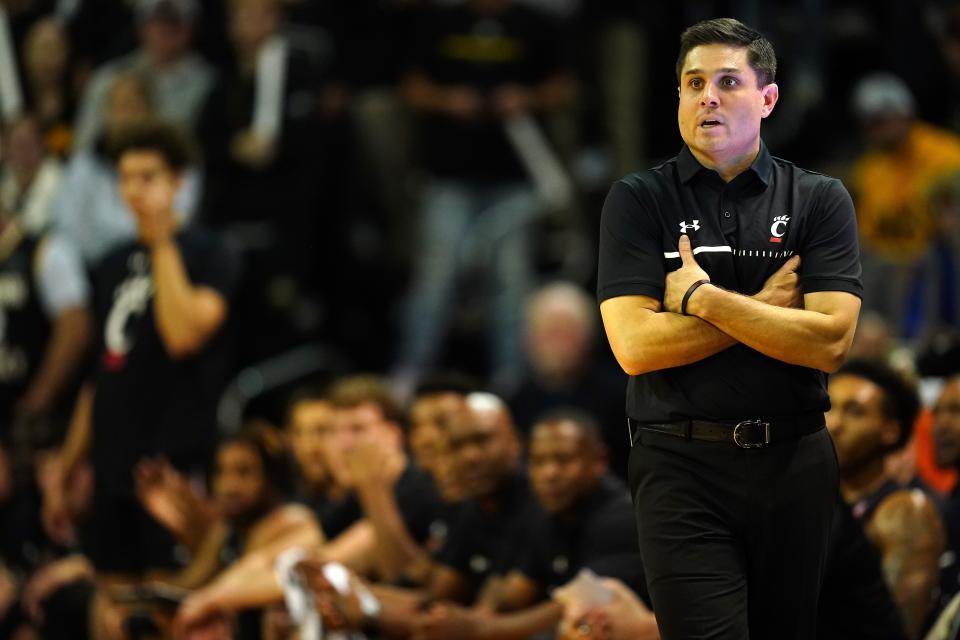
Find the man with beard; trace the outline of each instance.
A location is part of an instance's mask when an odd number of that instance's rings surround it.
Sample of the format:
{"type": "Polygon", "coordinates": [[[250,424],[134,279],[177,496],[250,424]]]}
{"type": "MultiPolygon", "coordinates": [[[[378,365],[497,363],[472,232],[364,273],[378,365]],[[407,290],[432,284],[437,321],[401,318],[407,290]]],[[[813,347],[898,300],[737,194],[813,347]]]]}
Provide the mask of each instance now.
{"type": "Polygon", "coordinates": [[[827,425],[836,447],[840,470],[841,493],[852,509],[853,514],[863,525],[868,537],[880,553],[887,582],[901,613],[909,638],[918,637],[934,602],[934,593],[939,573],[938,562],[944,547],[944,533],[940,515],[933,501],[921,490],[901,487],[887,476],[883,467],[886,455],[902,448],[908,440],[919,408],[919,400],[915,391],[895,373],[882,365],[867,361],[849,361],[830,379],[829,392],[832,408],[826,415],[827,425]]]}

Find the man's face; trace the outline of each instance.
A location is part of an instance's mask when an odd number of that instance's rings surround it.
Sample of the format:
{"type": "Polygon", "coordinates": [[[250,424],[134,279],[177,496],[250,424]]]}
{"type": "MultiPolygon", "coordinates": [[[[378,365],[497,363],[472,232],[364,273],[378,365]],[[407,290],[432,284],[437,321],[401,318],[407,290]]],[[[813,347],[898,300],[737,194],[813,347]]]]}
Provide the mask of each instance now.
{"type": "Polygon", "coordinates": [[[118,163],[118,181],[121,195],[139,223],[147,215],[172,211],[177,190],[180,184],[180,177],[169,166],[159,152],[148,150],[130,150],[123,154],[118,163]]]}
{"type": "Polygon", "coordinates": [[[181,18],[170,16],[154,16],[147,19],[141,29],[141,40],[153,63],[160,65],[172,64],[181,58],[189,49],[192,38],[192,28],[190,24],[181,18]]]}
{"type": "Polygon", "coordinates": [[[144,88],[135,80],[128,78],[122,78],[111,87],[104,116],[104,125],[108,136],[113,135],[128,126],[142,122],[151,115],[152,109],[148,98],[144,92],[144,88]]]}
{"type": "Polygon", "coordinates": [[[371,402],[365,402],[354,407],[338,407],[334,411],[332,432],[326,439],[325,456],[331,474],[339,486],[349,488],[354,486],[354,480],[347,464],[347,456],[358,445],[370,439],[392,438],[398,447],[402,445],[397,439],[396,432],[385,419],[379,406],[371,402]]]}
{"type": "Polygon", "coordinates": [[[325,442],[333,430],[333,409],[330,404],[322,400],[305,400],[296,404],[291,413],[288,434],[291,450],[299,471],[306,482],[313,486],[324,486],[329,479],[329,471],[324,454],[325,442]]]}
{"type": "Polygon", "coordinates": [[[543,375],[550,377],[564,377],[577,372],[583,366],[589,355],[591,338],[590,327],[576,310],[561,302],[545,301],[532,315],[527,326],[526,340],[529,357],[535,369],[543,375]]]}
{"type": "Polygon", "coordinates": [[[934,415],[933,432],[935,447],[935,456],[937,464],[942,467],[960,467],[960,377],[953,377],[946,383],[934,408],[934,415]]]}
{"type": "Polygon", "coordinates": [[[544,510],[553,513],[563,512],[594,488],[605,468],[604,460],[597,450],[586,442],[581,430],[576,424],[568,421],[538,424],[531,437],[529,455],[528,470],[533,491],[544,510]]]}
{"type": "Polygon", "coordinates": [[[441,440],[445,437],[445,432],[449,424],[459,415],[466,411],[466,407],[463,396],[457,393],[445,392],[443,393],[433,393],[417,398],[411,406],[410,415],[411,421],[409,443],[414,459],[420,467],[433,473],[439,453],[441,440]]]}
{"type": "Polygon", "coordinates": [[[858,472],[867,464],[883,457],[896,442],[900,434],[899,425],[884,412],[884,391],[871,381],[852,374],[842,374],[831,378],[829,385],[831,409],[826,415],[827,426],[836,446],[841,474],[858,472]]]}
{"type": "Polygon", "coordinates": [[[447,444],[456,466],[456,475],[466,498],[486,497],[494,492],[502,480],[515,468],[517,452],[515,435],[510,427],[508,418],[502,409],[491,407],[483,410],[472,409],[461,419],[455,421],[449,426],[447,444]]]}
{"type": "Polygon", "coordinates": [[[771,113],[779,94],[775,83],[758,88],[756,71],[747,63],[747,49],[720,44],[696,46],[688,52],[681,71],[679,94],[678,121],[681,137],[692,150],[714,158],[739,158],[756,152],[758,148],[761,120],[771,113]]]}
{"type": "Polygon", "coordinates": [[[213,484],[213,495],[224,516],[231,519],[243,518],[257,512],[264,503],[266,496],[266,481],[262,462],[256,451],[248,444],[233,442],[220,447],[217,453],[213,484]]]}

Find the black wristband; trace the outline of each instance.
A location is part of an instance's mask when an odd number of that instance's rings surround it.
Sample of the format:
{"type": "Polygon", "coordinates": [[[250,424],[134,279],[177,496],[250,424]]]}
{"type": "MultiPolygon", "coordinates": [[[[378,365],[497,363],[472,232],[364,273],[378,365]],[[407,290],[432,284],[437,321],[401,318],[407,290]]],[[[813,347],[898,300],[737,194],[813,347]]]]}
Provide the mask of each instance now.
{"type": "Polygon", "coordinates": [[[685,293],[681,301],[680,312],[683,315],[687,315],[687,306],[690,298],[694,291],[702,285],[710,283],[710,280],[702,279],[691,284],[685,293]]]}

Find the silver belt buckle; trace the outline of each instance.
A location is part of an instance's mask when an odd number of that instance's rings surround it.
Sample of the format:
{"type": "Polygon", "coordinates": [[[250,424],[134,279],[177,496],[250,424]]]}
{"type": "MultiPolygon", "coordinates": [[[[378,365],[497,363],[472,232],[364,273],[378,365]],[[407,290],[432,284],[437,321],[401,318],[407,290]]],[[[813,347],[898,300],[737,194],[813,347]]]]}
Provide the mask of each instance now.
{"type": "Polygon", "coordinates": [[[758,419],[746,420],[740,422],[734,427],[733,438],[736,445],[744,449],[750,449],[759,448],[770,443],[770,423],[762,421],[758,419]],[[741,432],[741,428],[746,427],[754,427],[764,427],[764,435],[763,442],[759,442],[745,443],[740,440],[741,432]]]}

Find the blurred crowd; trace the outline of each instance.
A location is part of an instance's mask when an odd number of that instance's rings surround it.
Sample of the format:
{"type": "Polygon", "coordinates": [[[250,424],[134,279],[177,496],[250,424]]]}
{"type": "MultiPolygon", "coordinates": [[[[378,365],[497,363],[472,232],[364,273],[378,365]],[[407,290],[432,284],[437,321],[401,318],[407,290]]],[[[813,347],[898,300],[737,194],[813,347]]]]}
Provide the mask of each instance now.
{"type": "Polygon", "coordinates": [[[820,627],[828,638],[959,638],[960,531],[960,116],[960,4],[946,0],[759,2],[690,0],[666,6],[621,0],[0,0],[0,638],[323,637],[502,638],[656,638],[626,485],[625,378],[605,345],[593,293],[599,213],[611,182],[677,153],[673,68],[681,29],[701,18],[732,14],[767,34],[777,47],[782,101],[763,129],[770,152],[843,179],[857,206],[866,294],[849,365],[831,378],[829,427],[836,443],[843,484],[820,627]]]}

